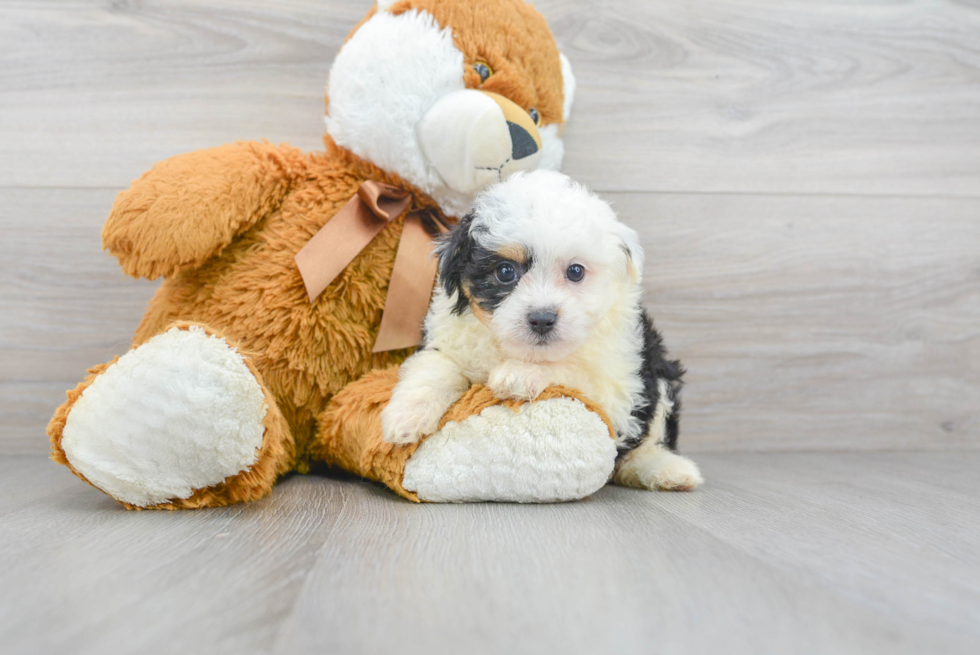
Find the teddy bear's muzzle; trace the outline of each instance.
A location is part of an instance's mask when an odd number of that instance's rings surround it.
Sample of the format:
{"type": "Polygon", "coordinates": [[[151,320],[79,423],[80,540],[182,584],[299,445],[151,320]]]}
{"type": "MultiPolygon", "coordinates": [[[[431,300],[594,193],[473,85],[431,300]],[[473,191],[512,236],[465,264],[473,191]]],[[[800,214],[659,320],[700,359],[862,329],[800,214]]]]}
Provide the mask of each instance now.
{"type": "Polygon", "coordinates": [[[505,97],[484,91],[466,89],[447,94],[441,98],[425,113],[416,130],[422,152],[449,188],[461,193],[471,194],[505,179],[514,172],[535,170],[541,158],[542,141],[535,122],[526,111],[505,97]]]}

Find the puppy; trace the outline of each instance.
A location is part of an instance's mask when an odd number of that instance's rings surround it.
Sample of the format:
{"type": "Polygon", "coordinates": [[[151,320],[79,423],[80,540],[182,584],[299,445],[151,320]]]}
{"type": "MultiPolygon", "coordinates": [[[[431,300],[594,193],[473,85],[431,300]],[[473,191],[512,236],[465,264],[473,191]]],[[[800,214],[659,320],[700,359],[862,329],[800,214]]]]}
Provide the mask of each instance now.
{"type": "Polygon", "coordinates": [[[578,389],[604,408],[612,423],[619,452],[614,477],[618,484],[653,489],[692,489],[703,481],[695,462],[676,454],[682,366],[668,357],[660,336],[640,304],[643,255],[636,232],[618,221],[610,206],[562,174],[549,171],[516,174],[477,197],[472,209],[438,246],[439,282],[424,324],[424,344],[403,364],[391,400],[381,415],[385,441],[408,444],[436,431],[443,413],[474,383],[487,384],[496,396],[532,400],[548,386],[559,384],[578,389]]]}

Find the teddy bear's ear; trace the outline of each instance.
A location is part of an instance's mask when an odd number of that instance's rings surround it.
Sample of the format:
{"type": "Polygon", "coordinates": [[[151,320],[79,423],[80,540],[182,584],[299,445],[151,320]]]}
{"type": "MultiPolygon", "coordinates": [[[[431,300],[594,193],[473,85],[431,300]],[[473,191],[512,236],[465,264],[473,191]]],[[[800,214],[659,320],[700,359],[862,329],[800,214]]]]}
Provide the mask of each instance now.
{"type": "Polygon", "coordinates": [[[563,122],[567,122],[573,103],[576,86],[576,82],[570,62],[564,54],[559,52],[563,82],[563,114],[562,118],[563,122]]]}

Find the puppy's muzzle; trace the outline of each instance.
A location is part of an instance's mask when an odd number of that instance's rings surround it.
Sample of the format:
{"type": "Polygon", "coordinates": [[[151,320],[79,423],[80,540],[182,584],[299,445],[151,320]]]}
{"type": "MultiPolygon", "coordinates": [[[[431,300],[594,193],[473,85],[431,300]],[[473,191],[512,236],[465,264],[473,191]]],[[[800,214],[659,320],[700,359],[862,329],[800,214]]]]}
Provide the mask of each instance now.
{"type": "Polygon", "coordinates": [[[544,336],[551,332],[554,328],[557,322],[557,313],[552,310],[537,310],[528,314],[527,320],[531,330],[539,335],[544,336]]]}

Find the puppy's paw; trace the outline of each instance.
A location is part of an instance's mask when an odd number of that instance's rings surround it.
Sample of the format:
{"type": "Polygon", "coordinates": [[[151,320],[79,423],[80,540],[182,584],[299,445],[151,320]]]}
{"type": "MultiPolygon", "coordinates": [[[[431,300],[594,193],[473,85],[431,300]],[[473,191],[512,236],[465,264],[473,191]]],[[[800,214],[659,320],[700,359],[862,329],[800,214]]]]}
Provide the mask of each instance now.
{"type": "Polygon", "coordinates": [[[668,491],[680,491],[691,490],[703,483],[704,479],[695,463],[686,457],[676,455],[668,461],[662,463],[653,473],[650,479],[650,488],[668,491]]]}
{"type": "Polygon", "coordinates": [[[690,459],[670,451],[660,445],[644,444],[624,457],[617,467],[614,477],[616,483],[623,486],[670,491],[680,491],[691,490],[705,482],[696,464],[690,459]]]}
{"type": "Polygon", "coordinates": [[[505,362],[492,371],[489,376],[487,384],[496,397],[504,399],[510,398],[529,401],[533,400],[549,386],[550,382],[540,367],[520,362],[505,362]]]}
{"type": "Polygon", "coordinates": [[[415,398],[400,398],[396,396],[384,409],[381,416],[382,420],[383,440],[395,444],[411,444],[433,433],[437,430],[440,421],[447,408],[440,403],[425,399],[415,398]]]}

